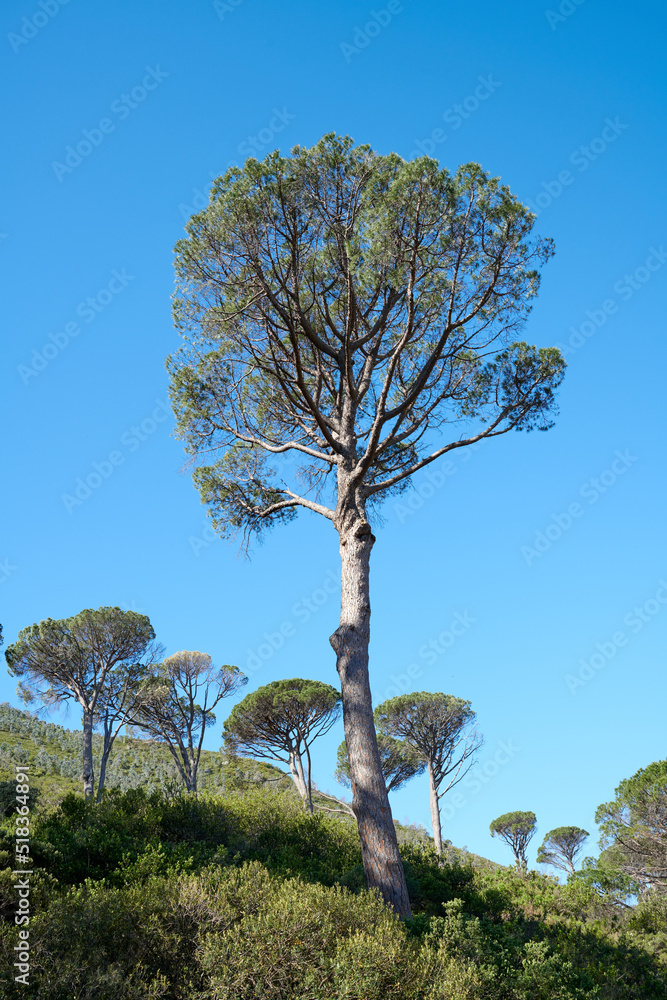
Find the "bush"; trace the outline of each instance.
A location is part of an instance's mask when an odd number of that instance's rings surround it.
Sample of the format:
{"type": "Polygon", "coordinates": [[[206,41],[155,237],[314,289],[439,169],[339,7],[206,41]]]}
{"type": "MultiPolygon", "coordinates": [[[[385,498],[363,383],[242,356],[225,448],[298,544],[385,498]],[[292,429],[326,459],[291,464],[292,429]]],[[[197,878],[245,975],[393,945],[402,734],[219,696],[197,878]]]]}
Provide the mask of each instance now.
{"type": "MultiPolygon", "coordinates": [[[[307,815],[292,792],[252,791],[213,797],[209,795],[171,797],[138,791],[109,793],[100,806],[70,795],[55,812],[35,817],[31,845],[36,862],[31,880],[31,993],[45,1000],[252,1000],[256,998],[299,1000],[574,1000],[663,1000],[667,993],[667,906],[663,897],[647,896],[631,913],[599,902],[590,886],[564,887],[545,875],[443,862],[428,845],[404,844],[402,850],[415,917],[402,924],[365,885],[356,830],[349,821],[321,814],[307,815]]],[[[10,971],[18,933],[12,922],[15,905],[11,867],[0,875],[0,949],[10,971]]],[[[5,972],[0,994],[10,1000],[26,997],[25,988],[5,972]]],[[[11,820],[6,818],[3,846],[11,851],[11,820]]]]}
{"type": "Polygon", "coordinates": [[[148,844],[165,859],[163,868],[151,868],[151,874],[163,873],[171,866],[185,866],[195,871],[213,862],[233,857],[238,864],[245,860],[261,860],[273,871],[331,884],[361,860],[358,836],[352,825],[320,813],[308,816],[291,791],[268,794],[260,789],[221,797],[181,794],[168,800],[160,793],[149,794],[138,788],[123,793],[114,788],[99,805],[72,794],[66,797],[56,811],[34,824],[32,850],[34,858],[60,880],[72,885],[104,878],[118,885],[124,884],[124,872],[143,855],[148,844]]]}
{"type": "Polygon", "coordinates": [[[298,879],[267,879],[259,865],[251,864],[236,872],[227,872],[216,888],[216,906],[229,902],[234,911],[234,920],[227,929],[206,935],[200,959],[213,993],[220,1000],[285,1000],[293,997],[302,1000],[338,1000],[358,998],[365,1000],[434,1000],[465,1000],[476,995],[471,991],[477,981],[474,970],[457,967],[448,955],[437,956],[409,936],[406,928],[372,891],[354,895],[342,887],[307,884],[298,879]]]}
{"type": "MultiPolygon", "coordinates": [[[[175,921],[174,886],[165,880],[152,879],[139,888],[120,890],[92,883],[71,889],[44,911],[37,912],[30,922],[31,962],[30,979],[33,995],[54,1000],[156,1000],[160,998],[189,998],[201,982],[193,978],[195,936],[192,930],[175,921]]],[[[1,941],[9,969],[17,933],[6,930],[1,941]]],[[[26,996],[25,985],[5,982],[2,995],[9,1000],[26,996]]]]}

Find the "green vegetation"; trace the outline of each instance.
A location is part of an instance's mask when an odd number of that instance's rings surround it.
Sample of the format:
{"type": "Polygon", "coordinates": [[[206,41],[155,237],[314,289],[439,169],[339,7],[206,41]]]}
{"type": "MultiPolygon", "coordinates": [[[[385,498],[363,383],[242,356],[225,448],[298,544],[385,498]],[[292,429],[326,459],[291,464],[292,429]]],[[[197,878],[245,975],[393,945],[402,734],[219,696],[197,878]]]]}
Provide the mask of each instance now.
{"type": "MultiPolygon", "coordinates": [[[[382,770],[388,792],[398,790],[414,777],[426,770],[427,762],[421,755],[405,742],[378,731],[377,738],[378,750],[380,755],[382,770]]],[[[336,779],[346,787],[350,787],[351,781],[349,762],[345,740],[338,747],[337,758],[336,779]]]]}
{"type": "Polygon", "coordinates": [[[614,800],[599,807],[594,818],[601,828],[602,846],[606,847],[606,861],[643,889],[657,887],[665,894],[667,887],[667,759],[651,764],[620,784],[615,791],[614,800]]]}
{"type": "Polygon", "coordinates": [[[98,774],[100,778],[98,793],[102,792],[106,763],[119,728],[116,724],[119,714],[122,722],[132,715],[133,694],[141,680],[143,670],[162,649],[154,643],[155,634],[148,617],[131,611],[123,611],[118,607],[101,607],[95,610],[87,609],[67,619],[56,620],[49,618],[21,630],[16,641],[5,652],[9,673],[19,679],[18,690],[26,703],[40,701],[47,707],[70,702],[76,702],[82,711],[82,777],[84,794],[91,798],[94,792],[93,731],[102,724],[105,736],[98,774]],[[131,677],[133,681],[128,687],[126,681],[131,677]]]}
{"type": "Polygon", "coordinates": [[[439,692],[418,692],[413,694],[404,694],[386,701],[375,708],[374,717],[378,732],[399,740],[424,760],[428,769],[431,815],[436,851],[442,853],[440,802],[444,795],[465,776],[473,761],[473,756],[482,744],[482,739],[476,728],[476,717],[468,701],[439,692]]]}
{"type": "MultiPolygon", "coordinates": [[[[441,858],[424,830],[396,825],[414,919],[400,922],[375,891],[367,891],[356,824],[349,817],[306,812],[290,777],[269,764],[203,751],[199,770],[205,777],[196,796],[186,792],[166,748],[149,741],[118,737],[102,802],[83,798],[78,779],[82,735],[3,704],[0,709],[0,953],[10,971],[17,942],[13,814],[15,764],[29,762],[31,778],[31,994],[46,1000],[256,1000],[400,998],[404,1000],[625,1000],[663,998],[667,989],[667,897],[648,891],[634,908],[622,904],[628,888],[614,884],[614,870],[588,864],[562,887],[552,876],[503,868],[446,845],[441,858]]],[[[25,987],[6,970],[0,980],[0,994],[8,1000],[23,998],[25,987]]]]}
{"type": "MultiPolygon", "coordinates": [[[[290,783],[280,792],[258,787],[220,793],[169,796],[140,789],[107,791],[100,805],[70,793],[55,810],[38,808],[33,820],[30,941],[32,995],[55,1000],[93,997],[97,1000],[181,1000],[275,998],[363,998],[519,1000],[662,999],[667,987],[667,906],[654,897],[627,915],[602,902],[592,889],[561,887],[549,876],[439,858],[432,846],[403,844],[402,851],[414,920],[401,923],[375,892],[366,891],[358,836],[353,822],[321,813],[307,814],[290,783]]],[[[0,843],[0,907],[3,917],[0,946],[8,970],[18,934],[12,920],[15,907],[10,861],[13,830],[5,818],[0,843]]],[[[25,996],[6,970],[0,988],[7,1000],[25,996]]]]}
{"type": "Polygon", "coordinates": [[[270,683],[247,695],[242,702],[234,707],[224,725],[224,746],[231,754],[274,759],[288,764],[294,783],[308,811],[313,812],[311,755],[310,748],[315,739],[329,731],[340,716],[340,693],[329,685],[318,681],[295,678],[270,683]]]}
{"type": "MultiPolygon", "coordinates": [[[[31,788],[40,793],[40,807],[54,806],[68,793],[80,790],[82,734],[16,709],[5,703],[0,705],[0,782],[13,779],[17,762],[30,764],[31,788]]],[[[140,788],[150,793],[158,791],[174,794],[183,788],[182,780],[167,746],[152,740],[120,736],[116,740],[106,777],[105,788],[123,791],[140,788]]],[[[220,753],[202,750],[199,768],[201,789],[214,790],[245,787],[249,784],[266,783],[273,787],[289,786],[289,778],[273,766],[260,761],[235,759],[220,753]]],[[[93,758],[96,769],[103,749],[103,735],[93,733],[93,758]]]]}
{"type": "MultiPolygon", "coordinates": [[[[0,704],[0,949],[7,972],[0,974],[0,996],[18,1000],[26,986],[14,978],[15,955],[26,942],[14,869],[20,861],[15,832],[30,814],[30,992],[47,1000],[298,1000],[397,998],[404,1000],[626,1000],[663,998],[667,990],[667,842],[664,829],[667,762],[653,763],[619,785],[614,801],[599,807],[603,853],[575,870],[575,858],[588,834],[577,827],[560,827],[547,833],[538,860],[567,872],[567,885],[526,868],[526,846],[537,828],[534,813],[508,813],[491,823],[491,831],[511,845],[518,865],[510,870],[433,839],[423,828],[395,826],[412,918],[401,921],[376,890],[368,891],[361,844],[352,807],[312,786],[313,811],[303,809],[304,789],[310,799],[309,742],[337,719],[340,695],[327,685],[301,679],[277,682],[250,695],[233,710],[225,726],[227,753],[201,750],[201,738],[209,712],[208,689],[199,715],[194,687],[189,698],[191,730],[183,729],[200,780],[187,782],[168,738],[139,739],[115,732],[101,801],[80,794],[84,734],[0,704]],[[292,776],[265,762],[238,757],[282,736],[292,776]],[[294,781],[295,759],[304,750],[307,760],[307,786],[294,781]],[[14,781],[19,764],[27,766],[30,788],[14,781]]],[[[444,771],[456,752],[465,761],[465,723],[474,721],[468,703],[424,691],[408,700],[394,699],[378,709],[384,780],[394,787],[442,758],[444,771]],[[423,727],[432,742],[416,745],[423,727]]],[[[215,703],[240,680],[232,667],[210,679],[210,658],[204,657],[204,680],[212,682],[215,703]]],[[[91,741],[90,774],[96,774],[110,743],[101,719],[91,741]]],[[[344,776],[348,762],[344,743],[339,753],[339,771],[344,776]]],[[[191,659],[198,679],[202,654],[178,654],[191,659]]]]}
{"type": "Polygon", "coordinates": [[[196,651],[179,651],[154,667],[149,680],[137,696],[137,712],[130,720],[153,739],[163,743],[168,749],[176,765],[179,774],[189,792],[196,792],[198,773],[206,728],[215,723],[214,710],[223,698],[233,695],[248,679],[234,666],[226,665],[220,668],[214,668],[210,655],[196,651]]]}
{"type": "Polygon", "coordinates": [[[526,851],[527,845],[536,832],[536,818],[534,813],[529,812],[514,811],[503,815],[493,820],[490,826],[491,835],[501,837],[512,849],[517,867],[525,868],[527,864],[526,851]]]}
{"type": "Polygon", "coordinates": [[[538,852],[537,859],[538,863],[550,865],[568,873],[575,873],[575,858],[581,850],[585,841],[589,836],[588,832],[576,826],[563,826],[550,831],[546,836],[538,852]]]}

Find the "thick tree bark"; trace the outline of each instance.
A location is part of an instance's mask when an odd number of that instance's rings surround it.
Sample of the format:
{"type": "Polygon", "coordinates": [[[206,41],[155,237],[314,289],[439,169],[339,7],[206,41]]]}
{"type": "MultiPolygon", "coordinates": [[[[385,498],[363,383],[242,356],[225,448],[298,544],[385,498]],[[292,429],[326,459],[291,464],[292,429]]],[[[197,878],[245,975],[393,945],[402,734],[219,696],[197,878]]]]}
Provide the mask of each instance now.
{"type": "Polygon", "coordinates": [[[83,771],[82,776],[84,797],[88,798],[92,798],[94,793],[94,778],[92,737],[93,733],[93,712],[83,709],[83,742],[82,757],[83,771]]]}
{"type": "Polygon", "coordinates": [[[104,736],[103,751],[101,756],[97,786],[97,803],[101,801],[105,783],[106,771],[107,765],[118,730],[114,733],[112,725],[111,726],[107,720],[104,724],[104,736]]]}
{"type": "Polygon", "coordinates": [[[345,737],[348,754],[353,801],[352,805],[358,824],[364,868],[368,886],[378,888],[383,897],[401,917],[411,918],[410,903],[377,745],[368,670],[370,629],[369,566],[370,553],[375,540],[366,519],[352,518],[338,525],[342,570],[341,618],[339,627],[329,639],[337,655],[337,666],[341,687],[345,737]]]}
{"type": "Polygon", "coordinates": [[[436,851],[438,855],[442,855],[442,843],[441,822],[439,800],[437,788],[435,782],[435,777],[432,763],[429,761],[428,768],[430,791],[430,802],[431,818],[436,851]]]}

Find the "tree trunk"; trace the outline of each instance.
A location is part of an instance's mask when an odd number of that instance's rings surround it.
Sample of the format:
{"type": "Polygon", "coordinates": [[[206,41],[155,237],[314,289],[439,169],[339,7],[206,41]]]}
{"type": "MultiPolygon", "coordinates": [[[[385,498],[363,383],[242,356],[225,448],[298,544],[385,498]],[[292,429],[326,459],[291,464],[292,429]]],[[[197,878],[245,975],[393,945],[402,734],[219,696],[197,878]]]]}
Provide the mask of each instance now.
{"type": "Polygon", "coordinates": [[[411,918],[410,903],[377,745],[368,670],[370,629],[369,566],[370,553],[375,539],[367,521],[356,518],[351,524],[339,527],[342,574],[341,616],[339,627],[329,639],[337,655],[337,666],[341,687],[345,737],[349,760],[354,812],[357,820],[367,886],[378,888],[383,897],[401,917],[411,918]]]}
{"type": "Polygon", "coordinates": [[[113,725],[107,720],[104,721],[104,733],[103,750],[101,758],[97,786],[97,804],[101,801],[105,783],[106,771],[107,766],[110,755],[118,730],[114,734],[113,725]]]}
{"type": "Polygon", "coordinates": [[[93,732],[93,712],[83,709],[83,740],[82,755],[83,771],[82,776],[84,796],[88,799],[92,799],[94,792],[94,779],[93,756],[92,738],[93,732]]]}
{"type": "Polygon", "coordinates": [[[307,794],[306,807],[308,812],[312,814],[313,813],[312,790],[312,764],[308,744],[304,742],[307,758],[307,769],[306,790],[307,794]]]}
{"type": "Polygon", "coordinates": [[[289,755],[289,764],[291,775],[297,790],[307,811],[312,812],[312,806],[308,810],[308,804],[307,787],[301,757],[299,752],[296,750],[289,755]]]}
{"type": "Polygon", "coordinates": [[[171,754],[186,788],[187,793],[192,791],[188,766],[188,758],[184,746],[181,741],[176,748],[170,740],[165,740],[168,749],[171,754]]]}
{"type": "Polygon", "coordinates": [[[187,786],[187,791],[192,794],[196,795],[197,791],[197,782],[198,762],[195,758],[193,748],[189,746],[187,754],[187,764],[186,771],[188,779],[187,786]]]}
{"type": "Polygon", "coordinates": [[[435,777],[432,764],[429,760],[428,768],[430,791],[430,805],[432,826],[436,852],[441,856],[442,854],[442,843],[441,822],[439,801],[437,788],[435,782],[435,777]]]}
{"type": "Polygon", "coordinates": [[[306,776],[303,769],[303,761],[298,750],[294,750],[289,757],[289,765],[292,775],[292,779],[300,796],[306,812],[313,812],[313,800],[310,791],[310,780],[306,780],[306,776]]]}
{"type": "Polygon", "coordinates": [[[101,801],[105,780],[106,768],[111,747],[105,747],[100,762],[98,781],[97,802],[101,801]]]}

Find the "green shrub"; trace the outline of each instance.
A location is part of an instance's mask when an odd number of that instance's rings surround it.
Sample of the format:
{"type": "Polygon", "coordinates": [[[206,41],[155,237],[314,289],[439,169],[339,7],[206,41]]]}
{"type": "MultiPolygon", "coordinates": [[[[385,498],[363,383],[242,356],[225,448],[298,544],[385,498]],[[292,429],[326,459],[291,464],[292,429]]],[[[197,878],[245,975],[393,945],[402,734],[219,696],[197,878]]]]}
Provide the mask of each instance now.
{"type": "Polygon", "coordinates": [[[98,805],[73,794],[66,797],[55,811],[35,822],[31,849],[35,860],[61,881],[71,885],[104,878],[115,884],[124,885],[124,872],[132,869],[149,845],[165,859],[162,869],[151,868],[153,874],[165,873],[171,866],[198,870],[214,862],[260,860],[272,870],[286,875],[300,874],[306,879],[331,884],[361,860],[358,836],[352,825],[320,813],[308,816],[291,791],[270,793],[257,789],[222,797],[181,795],[168,799],[159,793],[147,794],[139,788],[123,792],[111,790],[98,805]]]}
{"type": "MultiPolygon", "coordinates": [[[[45,910],[36,912],[30,923],[31,960],[30,978],[33,995],[50,1000],[156,1000],[160,998],[190,998],[193,988],[201,985],[193,968],[195,937],[192,930],[175,920],[175,887],[164,880],[153,879],[139,888],[120,890],[90,883],[71,889],[45,910]]],[[[26,996],[24,985],[5,982],[2,995],[9,1000],[26,996]]],[[[11,955],[16,939],[16,932],[4,932],[2,943],[6,955],[11,955]]]]}
{"type": "MultiPolygon", "coordinates": [[[[164,797],[135,789],[127,793],[111,792],[98,807],[77,796],[67,797],[56,811],[35,816],[31,846],[36,863],[31,880],[31,993],[45,1000],[292,1000],[393,1000],[663,1000],[667,993],[667,904],[664,897],[648,896],[631,912],[600,899],[589,885],[562,885],[539,873],[443,862],[428,844],[403,844],[402,851],[415,917],[401,924],[374,893],[366,891],[356,830],[351,822],[323,814],[307,815],[293,793],[255,790],[222,795],[164,797]]],[[[12,921],[15,904],[11,868],[0,875],[0,949],[7,971],[0,983],[0,996],[15,1000],[28,994],[10,978],[17,932],[12,921]]],[[[11,821],[6,818],[1,849],[11,850],[11,821]]]]}
{"type": "MultiPolygon", "coordinates": [[[[405,951],[407,933],[374,893],[353,896],[345,888],[308,884],[292,879],[264,881],[261,891],[261,905],[257,906],[256,878],[259,866],[251,864],[234,873],[227,873],[231,893],[222,882],[218,889],[219,896],[234,902],[236,918],[229,928],[206,937],[201,954],[201,961],[217,997],[241,1000],[260,997],[271,1000],[289,997],[337,996],[334,982],[349,975],[350,967],[344,956],[344,942],[353,934],[365,933],[372,956],[377,943],[394,941],[396,956],[405,951]],[[252,905],[245,905],[238,888],[243,888],[252,905]]],[[[374,966],[371,974],[384,980],[385,996],[400,995],[386,991],[391,977],[397,982],[399,967],[374,966]]]]}

